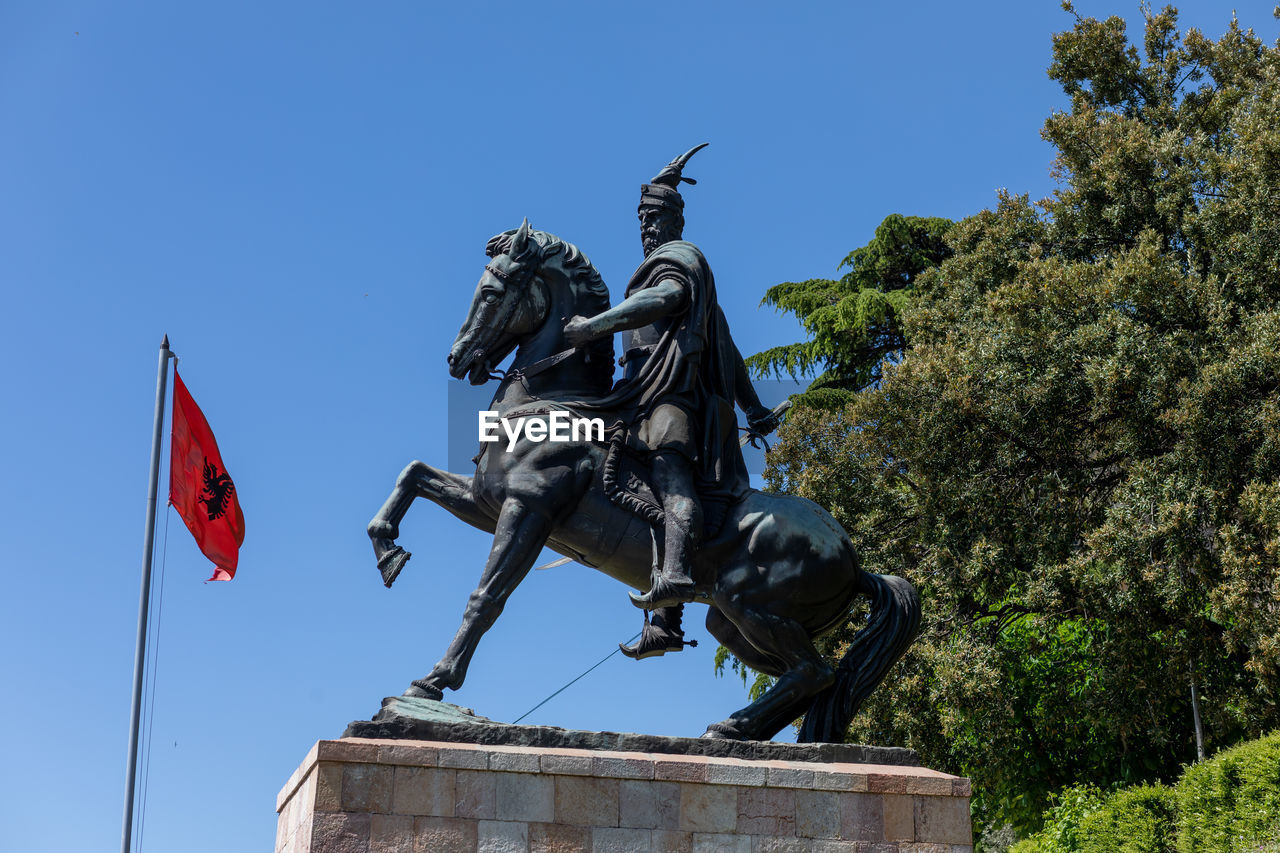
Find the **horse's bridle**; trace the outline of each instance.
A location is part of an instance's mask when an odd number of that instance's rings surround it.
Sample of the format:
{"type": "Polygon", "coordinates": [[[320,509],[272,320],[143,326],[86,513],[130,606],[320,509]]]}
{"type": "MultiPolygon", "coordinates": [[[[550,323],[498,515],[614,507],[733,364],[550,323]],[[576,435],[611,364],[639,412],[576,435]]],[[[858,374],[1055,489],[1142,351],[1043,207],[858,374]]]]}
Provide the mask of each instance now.
{"type": "MultiPolygon", "coordinates": [[[[527,253],[524,258],[514,261],[521,266],[514,274],[496,267],[491,261],[485,265],[485,270],[504,284],[510,290],[523,290],[528,287],[541,265],[525,262],[534,259],[535,253],[527,253]]],[[[489,378],[498,380],[511,379],[521,382],[567,359],[576,353],[579,348],[571,347],[558,353],[540,360],[523,368],[509,371],[490,370],[488,374],[489,378]]],[[[503,328],[510,319],[510,313],[500,318],[494,318],[494,322],[486,325],[489,329],[503,328]]],[[[485,356],[485,347],[477,347],[477,358],[485,356]]],[[[509,311],[514,312],[513,306],[509,311]]]]}

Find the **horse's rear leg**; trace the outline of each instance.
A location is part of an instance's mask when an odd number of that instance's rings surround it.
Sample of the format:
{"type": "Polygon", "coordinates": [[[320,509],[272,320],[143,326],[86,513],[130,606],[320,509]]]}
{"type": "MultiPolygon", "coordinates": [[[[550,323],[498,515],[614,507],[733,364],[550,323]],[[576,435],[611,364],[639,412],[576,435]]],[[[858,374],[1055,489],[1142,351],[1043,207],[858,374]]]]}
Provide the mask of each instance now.
{"type": "Polygon", "coordinates": [[[413,461],[402,471],[391,494],[367,528],[385,585],[390,587],[411,555],[394,541],[399,535],[399,525],[415,498],[422,497],[430,499],[473,526],[489,531],[493,529],[493,522],[477,508],[472,497],[471,478],[440,470],[419,461],[413,461]]]}
{"type": "Polygon", "coordinates": [[[468,600],[462,623],[447,651],[428,676],[414,681],[404,695],[440,699],[444,688],[458,689],[464,682],[471,659],[481,638],[501,614],[508,598],[528,573],[551,532],[553,520],[545,513],[546,505],[535,509],[534,505],[509,497],[503,505],[494,533],[494,543],[480,583],[468,600]]]}
{"type": "Polygon", "coordinates": [[[752,704],[733,713],[729,719],[711,725],[703,736],[735,739],[768,740],[789,723],[801,716],[808,707],[813,696],[829,686],[834,678],[833,669],[817,652],[805,627],[796,620],[773,614],[763,607],[743,606],[738,596],[716,594],[717,607],[708,611],[707,630],[750,667],[777,678],[775,684],[752,704]]]}

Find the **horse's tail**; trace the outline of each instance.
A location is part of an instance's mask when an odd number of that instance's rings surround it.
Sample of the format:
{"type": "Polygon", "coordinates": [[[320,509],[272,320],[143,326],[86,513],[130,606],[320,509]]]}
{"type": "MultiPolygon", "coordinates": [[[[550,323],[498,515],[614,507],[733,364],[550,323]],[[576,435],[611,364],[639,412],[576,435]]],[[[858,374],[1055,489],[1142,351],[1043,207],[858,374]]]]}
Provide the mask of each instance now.
{"type": "Polygon", "coordinates": [[[859,591],[871,597],[871,608],[867,625],[856,634],[836,669],[835,682],[816,696],[804,719],[798,742],[843,742],[852,719],[870,692],[883,680],[889,669],[911,644],[918,632],[921,618],[919,597],[914,587],[907,581],[899,577],[861,572],[859,591]]]}

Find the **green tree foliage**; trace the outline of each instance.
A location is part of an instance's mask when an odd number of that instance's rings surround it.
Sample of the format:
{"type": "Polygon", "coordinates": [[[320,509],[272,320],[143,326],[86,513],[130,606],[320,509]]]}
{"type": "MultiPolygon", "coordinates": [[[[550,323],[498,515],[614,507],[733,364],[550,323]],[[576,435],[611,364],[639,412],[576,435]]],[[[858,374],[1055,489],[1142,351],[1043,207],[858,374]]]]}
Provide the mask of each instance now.
{"type": "Polygon", "coordinates": [[[1190,767],[1172,786],[1140,785],[1104,796],[1096,789],[1073,786],[1056,798],[1041,832],[1014,845],[1009,853],[1272,853],[1280,849],[1280,732],[1221,752],[1212,759],[1190,767]]]}
{"type": "Polygon", "coordinates": [[[897,360],[906,345],[899,317],[909,301],[917,275],[951,255],[944,238],[953,223],[948,219],[911,217],[891,213],[876,229],[872,242],[849,253],[837,268],[850,270],[838,280],[816,279],[778,284],[767,291],[762,303],[795,315],[803,324],[811,340],[766,350],[746,360],[757,373],[796,376],[821,372],[800,400],[808,404],[831,408],[845,405],[852,394],[880,381],[883,363],[897,360]]]}
{"type": "MultiPolygon", "coordinates": [[[[946,231],[951,257],[911,276],[911,297],[896,310],[897,342],[912,345],[875,383],[867,345],[840,340],[832,320],[791,363],[819,365],[861,391],[839,412],[799,408],[784,427],[767,475],[771,485],[826,505],[855,538],[868,570],[908,577],[921,591],[926,616],[921,638],[854,722],[851,740],[911,745],[933,766],[973,777],[979,824],[1035,829],[1052,792],[1077,782],[1103,787],[1172,777],[1196,756],[1190,688],[1201,692],[1206,743],[1211,751],[1280,726],[1280,188],[1280,52],[1232,21],[1222,38],[1179,32],[1173,8],[1149,16],[1141,46],[1129,45],[1123,20],[1081,18],[1056,37],[1050,74],[1070,96],[1070,109],[1051,114],[1042,133],[1057,149],[1058,192],[1037,204],[1012,195],[946,231]]],[[[855,291],[796,285],[771,301],[806,318],[855,291]]],[[[836,655],[856,625],[828,638],[825,650],[836,655]]],[[[765,353],[764,365],[788,364],[765,353]]]]}

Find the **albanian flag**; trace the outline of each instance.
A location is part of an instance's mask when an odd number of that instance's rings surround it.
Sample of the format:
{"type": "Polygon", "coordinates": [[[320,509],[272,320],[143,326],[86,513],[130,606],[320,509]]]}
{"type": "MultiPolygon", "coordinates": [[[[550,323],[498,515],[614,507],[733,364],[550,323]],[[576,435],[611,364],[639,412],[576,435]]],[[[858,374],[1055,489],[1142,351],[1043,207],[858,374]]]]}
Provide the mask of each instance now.
{"type": "Polygon", "coordinates": [[[194,537],[202,553],[217,566],[210,580],[229,580],[234,577],[238,561],[238,550],[244,539],[244,519],[238,501],[234,484],[224,467],[214,436],[203,414],[190,395],[175,368],[175,385],[173,403],[169,502],[177,511],[194,537]]]}

